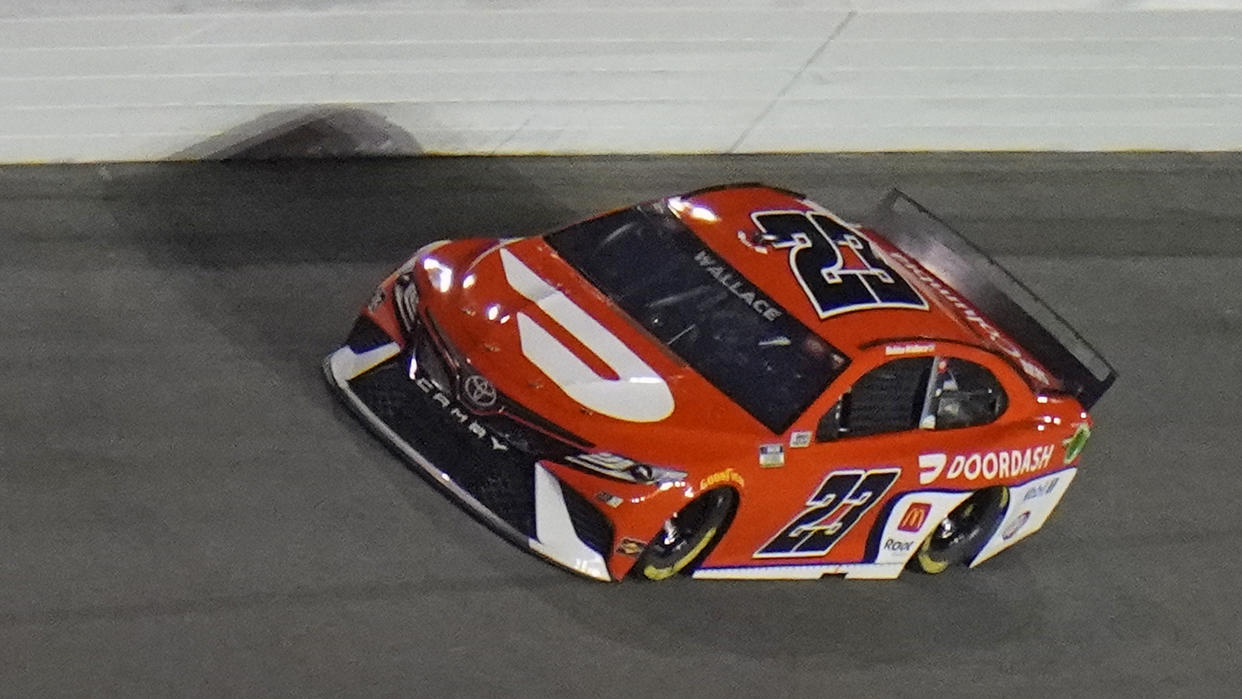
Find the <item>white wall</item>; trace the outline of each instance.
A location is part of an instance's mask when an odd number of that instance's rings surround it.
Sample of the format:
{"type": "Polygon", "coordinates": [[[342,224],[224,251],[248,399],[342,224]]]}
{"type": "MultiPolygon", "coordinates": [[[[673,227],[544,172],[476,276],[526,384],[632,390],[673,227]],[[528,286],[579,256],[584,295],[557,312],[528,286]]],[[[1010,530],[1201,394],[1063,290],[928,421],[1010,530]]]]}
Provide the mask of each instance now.
{"type": "Polygon", "coordinates": [[[421,2],[292,0],[0,0],[0,162],[141,159],[205,155],[307,105],[347,106],[372,112],[413,137],[389,149],[458,153],[599,152],[721,152],[904,149],[1236,149],[1242,146],[1242,1],[1008,0],[741,0],[726,3],[709,0],[425,0],[421,2]]]}

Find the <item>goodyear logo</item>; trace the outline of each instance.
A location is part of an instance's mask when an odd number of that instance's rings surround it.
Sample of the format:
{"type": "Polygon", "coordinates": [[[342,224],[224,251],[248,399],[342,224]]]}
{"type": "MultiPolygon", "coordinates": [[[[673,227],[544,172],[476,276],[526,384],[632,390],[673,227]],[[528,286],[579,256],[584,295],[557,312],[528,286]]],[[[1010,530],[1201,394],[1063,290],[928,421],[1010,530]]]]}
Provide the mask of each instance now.
{"type": "Polygon", "coordinates": [[[712,474],[702,479],[699,484],[699,490],[705,490],[715,485],[723,483],[735,483],[740,486],[744,486],[744,481],[743,477],[731,468],[727,468],[726,470],[712,474]]]}

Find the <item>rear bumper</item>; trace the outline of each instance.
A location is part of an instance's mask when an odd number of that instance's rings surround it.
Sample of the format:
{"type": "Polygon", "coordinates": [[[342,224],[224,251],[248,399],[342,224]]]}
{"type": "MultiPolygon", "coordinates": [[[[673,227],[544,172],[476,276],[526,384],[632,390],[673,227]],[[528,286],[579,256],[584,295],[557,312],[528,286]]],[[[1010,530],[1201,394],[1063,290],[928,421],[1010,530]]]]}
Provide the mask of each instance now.
{"type": "Polygon", "coordinates": [[[373,433],[483,522],[510,541],[570,570],[597,580],[612,581],[604,554],[612,544],[597,541],[593,549],[577,531],[583,529],[582,496],[566,487],[530,455],[511,448],[479,422],[453,396],[422,375],[410,376],[408,355],[394,342],[361,352],[344,345],[324,359],[323,370],[330,387],[373,433]]]}

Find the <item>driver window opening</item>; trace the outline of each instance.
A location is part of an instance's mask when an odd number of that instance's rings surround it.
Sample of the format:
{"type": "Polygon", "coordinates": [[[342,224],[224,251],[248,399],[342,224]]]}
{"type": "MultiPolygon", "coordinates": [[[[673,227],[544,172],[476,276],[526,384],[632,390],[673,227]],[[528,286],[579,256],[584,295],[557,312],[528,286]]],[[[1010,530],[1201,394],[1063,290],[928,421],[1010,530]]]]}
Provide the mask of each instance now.
{"type": "Polygon", "coordinates": [[[861,436],[909,430],[919,427],[926,402],[928,385],[933,366],[933,357],[915,357],[897,359],[886,363],[862,376],[819,422],[816,435],[818,440],[826,441],[848,436],[861,436]]]}
{"type": "Polygon", "coordinates": [[[937,359],[934,374],[928,388],[919,423],[920,428],[940,430],[964,428],[992,423],[1001,415],[1007,406],[1007,396],[992,373],[980,365],[963,359],[942,357],[937,359]]]}

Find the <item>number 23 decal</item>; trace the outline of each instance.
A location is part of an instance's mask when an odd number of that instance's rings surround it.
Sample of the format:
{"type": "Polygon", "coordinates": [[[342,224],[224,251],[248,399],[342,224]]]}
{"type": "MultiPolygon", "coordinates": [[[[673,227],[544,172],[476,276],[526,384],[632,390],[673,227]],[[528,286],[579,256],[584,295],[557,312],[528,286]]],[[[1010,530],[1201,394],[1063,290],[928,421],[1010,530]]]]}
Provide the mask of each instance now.
{"type": "Polygon", "coordinates": [[[865,512],[881,499],[900,474],[900,468],[839,471],[829,475],[806,503],[807,507],[756,553],[754,557],[811,557],[824,555],[840,540],[865,512]]]}
{"type": "Polygon", "coordinates": [[[788,249],[790,267],[821,319],[851,311],[875,308],[904,308],[927,309],[927,303],[912,286],[874,252],[869,241],[861,234],[824,213],[803,211],[767,211],[753,213],[752,218],[767,243],[777,249],[788,249]]]}

